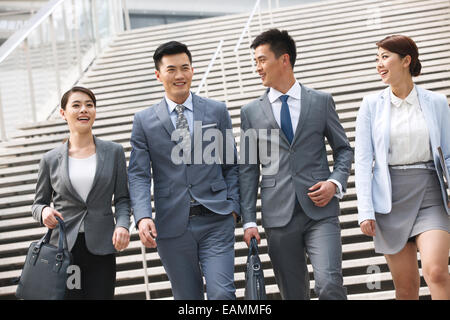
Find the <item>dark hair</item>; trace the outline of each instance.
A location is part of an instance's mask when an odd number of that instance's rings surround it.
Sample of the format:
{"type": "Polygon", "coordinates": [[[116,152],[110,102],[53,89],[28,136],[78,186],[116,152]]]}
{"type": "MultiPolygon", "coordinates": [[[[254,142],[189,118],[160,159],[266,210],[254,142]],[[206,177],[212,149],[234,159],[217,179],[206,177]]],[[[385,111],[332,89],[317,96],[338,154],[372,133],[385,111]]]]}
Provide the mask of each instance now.
{"type": "Polygon", "coordinates": [[[175,41],[171,41],[163,44],[158,47],[155,51],[153,58],[156,70],[160,70],[159,69],[163,56],[168,55],[172,55],[182,53],[186,53],[188,57],[191,64],[192,64],[192,57],[190,52],[185,44],[175,41]]]}
{"type": "Polygon", "coordinates": [[[418,48],[416,44],[410,37],[402,35],[393,35],[385,37],[383,40],[376,42],[377,46],[398,54],[403,58],[408,55],[411,57],[411,62],[409,68],[410,73],[412,76],[416,76],[420,75],[422,66],[420,61],[418,57],[419,55],[418,48]]]}
{"type": "Polygon", "coordinates": [[[90,97],[93,102],[95,107],[96,107],[96,98],[93,92],[90,90],[86,88],[78,86],[76,86],[72,88],[65,93],[64,94],[61,99],[61,107],[64,111],[65,110],[70,96],[73,93],[77,92],[81,92],[86,94],[90,97]]]}
{"type": "Polygon", "coordinates": [[[296,45],[293,39],[286,30],[281,31],[277,29],[271,29],[262,33],[255,38],[250,47],[250,48],[255,49],[261,45],[268,44],[270,45],[270,48],[277,58],[286,53],[289,55],[291,66],[293,70],[295,64],[296,58],[296,45]]]}

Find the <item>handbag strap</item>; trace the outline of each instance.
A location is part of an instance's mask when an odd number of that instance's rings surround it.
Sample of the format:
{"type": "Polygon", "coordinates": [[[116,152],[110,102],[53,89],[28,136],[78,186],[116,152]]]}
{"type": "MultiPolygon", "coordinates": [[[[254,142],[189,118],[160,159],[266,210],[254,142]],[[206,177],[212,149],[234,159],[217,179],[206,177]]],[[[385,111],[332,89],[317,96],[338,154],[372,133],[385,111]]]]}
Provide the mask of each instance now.
{"type": "MultiPolygon", "coordinates": [[[[56,216],[55,217],[58,222],[59,231],[58,248],[57,254],[56,256],[58,270],[61,264],[59,262],[63,261],[64,255],[64,249],[68,249],[67,239],[65,229],[65,224],[63,220],[56,216]]],[[[53,229],[48,229],[47,233],[37,242],[33,249],[33,253],[32,257],[30,261],[31,264],[35,264],[40,251],[43,244],[49,243],[53,229]]]]}

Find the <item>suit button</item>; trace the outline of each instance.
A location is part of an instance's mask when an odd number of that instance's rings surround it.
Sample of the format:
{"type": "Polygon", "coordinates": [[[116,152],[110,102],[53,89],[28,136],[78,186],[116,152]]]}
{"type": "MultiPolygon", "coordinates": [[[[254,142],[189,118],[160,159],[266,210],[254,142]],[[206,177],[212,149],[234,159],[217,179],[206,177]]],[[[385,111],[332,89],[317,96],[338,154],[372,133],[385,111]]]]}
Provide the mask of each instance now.
{"type": "Polygon", "coordinates": [[[190,184],[189,183],[188,188],[192,188],[192,184],[190,184]]]}

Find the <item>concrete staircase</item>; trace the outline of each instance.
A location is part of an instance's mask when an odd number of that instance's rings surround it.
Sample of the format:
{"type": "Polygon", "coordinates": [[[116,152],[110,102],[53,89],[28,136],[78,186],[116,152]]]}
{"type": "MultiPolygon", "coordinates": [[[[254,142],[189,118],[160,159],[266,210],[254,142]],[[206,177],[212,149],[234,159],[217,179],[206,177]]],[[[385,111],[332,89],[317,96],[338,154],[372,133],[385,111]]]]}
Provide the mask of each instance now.
{"type": "MultiPolygon", "coordinates": [[[[325,1],[320,3],[276,9],[271,16],[266,12],[262,13],[263,30],[270,28],[271,18],[275,27],[288,30],[297,42],[298,60],[295,69],[297,78],[307,86],[332,93],[340,119],[353,146],[357,111],[364,95],[381,90],[385,87],[375,72],[375,42],[391,34],[405,34],[417,41],[424,72],[415,82],[428,89],[445,94],[450,102],[450,3],[446,0],[427,1],[409,0],[396,0],[387,5],[374,0],[350,0],[345,1],[325,1]]],[[[227,102],[235,133],[239,132],[241,106],[261,95],[264,89],[251,63],[248,42],[244,42],[239,51],[241,79],[245,90],[240,89],[235,55],[233,49],[247,20],[248,15],[233,15],[134,30],[122,34],[113,40],[108,49],[95,62],[80,81],[80,85],[91,88],[98,98],[97,117],[93,132],[100,138],[121,143],[125,149],[127,161],[131,152],[130,137],[134,113],[155,103],[163,97],[163,88],[154,75],[153,52],[159,44],[173,39],[186,43],[192,52],[194,71],[193,92],[197,88],[220,39],[224,40],[223,50],[226,79],[226,98],[219,61],[215,65],[208,78],[207,96],[227,102]]],[[[12,284],[12,278],[19,277],[29,243],[41,237],[46,231],[31,218],[30,207],[33,201],[39,160],[45,152],[57,146],[68,134],[67,126],[56,114],[49,121],[21,127],[12,139],[0,145],[0,299],[13,299],[16,286],[12,284]]],[[[346,195],[341,203],[342,214],[340,218],[342,231],[344,283],[348,290],[349,299],[393,299],[395,295],[391,277],[384,258],[374,252],[372,239],[362,234],[357,223],[356,195],[352,170],[346,195]]],[[[145,299],[145,287],[140,240],[134,230],[129,248],[117,255],[117,276],[116,299],[145,299]]],[[[151,299],[172,299],[170,284],[155,250],[145,249],[151,299]]],[[[243,298],[247,248],[243,240],[243,230],[238,224],[236,231],[235,278],[238,298],[243,298]]],[[[263,238],[260,248],[269,299],[280,299],[267,251],[267,244],[258,213],[258,224],[263,238]]],[[[256,16],[251,25],[252,39],[261,31],[256,16]]],[[[420,294],[423,299],[429,298],[429,292],[423,279],[420,294]]],[[[312,269],[309,264],[311,289],[314,285],[312,269]]],[[[328,147],[330,168],[333,160],[328,147]]]]}

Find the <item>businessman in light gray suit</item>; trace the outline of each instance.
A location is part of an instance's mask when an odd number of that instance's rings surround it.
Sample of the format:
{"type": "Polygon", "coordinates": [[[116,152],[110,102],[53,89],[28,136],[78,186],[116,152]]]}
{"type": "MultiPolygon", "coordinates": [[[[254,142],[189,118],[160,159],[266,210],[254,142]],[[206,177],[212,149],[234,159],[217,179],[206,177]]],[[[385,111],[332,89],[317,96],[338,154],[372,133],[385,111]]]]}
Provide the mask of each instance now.
{"type": "Polygon", "coordinates": [[[241,128],[244,133],[251,129],[279,130],[278,157],[277,161],[278,171],[266,173],[262,171],[272,164],[263,163],[258,155],[256,163],[249,162],[249,147],[243,148],[243,144],[261,143],[260,135],[241,141],[241,158],[240,174],[241,210],[244,226],[244,239],[247,245],[253,236],[260,242],[260,237],[256,224],[256,203],[259,179],[261,175],[262,222],[267,237],[269,254],[274,270],[276,281],[283,299],[309,299],[309,276],[307,266],[307,256],[309,257],[314,270],[315,290],[320,299],[346,299],[346,290],[343,286],[341,265],[342,257],[339,219],[339,200],[345,191],[353,157],[353,153],[343,128],[340,124],[331,95],[308,88],[298,82],[295,78],[293,70],[296,59],[296,46],[294,40],[284,31],[273,29],[260,34],[253,42],[251,48],[255,49],[255,58],[258,72],[264,84],[268,89],[264,94],[241,109],[241,128]],[[334,164],[333,171],[329,170],[325,139],[327,139],[333,151],[334,164]]]}
{"type": "Polygon", "coordinates": [[[175,299],[200,300],[204,298],[202,273],[206,281],[206,290],[208,299],[235,299],[234,272],[234,235],[235,223],[240,211],[237,154],[233,139],[229,139],[218,148],[212,148],[206,137],[209,133],[217,134],[224,138],[232,127],[230,116],[224,103],[200,97],[190,92],[193,73],[191,53],[185,45],[175,41],[162,44],[156,49],[154,56],[156,77],[164,86],[165,96],[159,103],[136,114],[134,120],[131,141],[132,149],[129,166],[130,196],[135,220],[142,243],[148,247],[156,247],[169,278],[175,299]],[[151,183],[152,179],[154,183],[153,193],[156,213],[153,220],[151,202],[151,183]],[[210,163],[211,159],[223,160],[210,163]]]}

